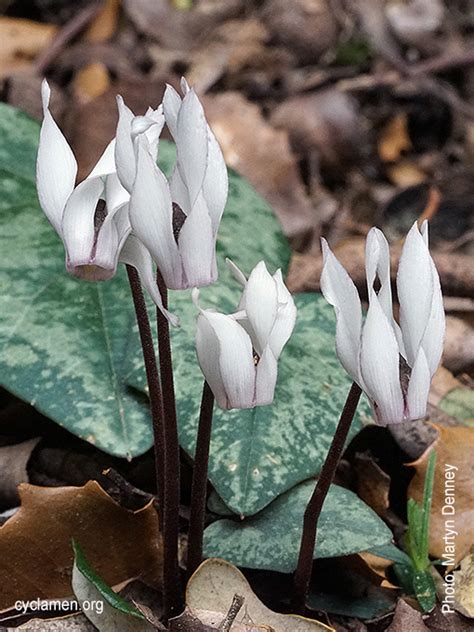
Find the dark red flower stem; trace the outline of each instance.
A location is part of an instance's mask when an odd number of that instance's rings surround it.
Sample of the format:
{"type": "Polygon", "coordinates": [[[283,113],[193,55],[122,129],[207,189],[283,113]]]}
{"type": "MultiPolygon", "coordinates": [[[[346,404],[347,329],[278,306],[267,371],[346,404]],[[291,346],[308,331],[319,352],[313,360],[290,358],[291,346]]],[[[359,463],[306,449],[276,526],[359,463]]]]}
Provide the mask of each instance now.
{"type": "Polygon", "coordinates": [[[306,600],[311,576],[316,539],[318,522],[324,502],[336,472],[344,447],[362,392],[357,384],[353,382],[342,412],[330,447],[313,493],[309,501],[304,514],[303,530],[297,567],[294,576],[292,605],[296,613],[305,614],[306,600]]]}
{"type": "Polygon", "coordinates": [[[206,380],[204,381],[201,404],[193,473],[191,497],[190,519],[188,541],[187,574],[189,578],[199,566],[202,560],[203,548],[203,538],[207,491],[208,468],[214,401],[214,395],[206,380]]]}
{"type": "MultiPolygon", "coordinates": [[[[163,526],[164,559],[163,563],[164,587],[164,600],[165,620],[178,615],[183,611],[184,607],[178,558],[180,485],[180,457],[173,372],[169,323],[158,308],[157,311],[158,348],[164,415],[164,438],[165,448],[164,471],[163,526]]],[[[161,274],[157,270],[157,283],[164,307],[168,308],[168,291],[161,274]]]]}
{"type": "Polygon", "coordinates": [[[160,530],[162,527],[162,515],[164,484],[164,447],[163,424],[163,405],[161,388],[151,328],[147,309],[138,273],[134,267],[127,265],[126,267],[134,305],[145,366],[148,388],[154,440],[154,449],[158,512],[160,517],[160,530]]]}

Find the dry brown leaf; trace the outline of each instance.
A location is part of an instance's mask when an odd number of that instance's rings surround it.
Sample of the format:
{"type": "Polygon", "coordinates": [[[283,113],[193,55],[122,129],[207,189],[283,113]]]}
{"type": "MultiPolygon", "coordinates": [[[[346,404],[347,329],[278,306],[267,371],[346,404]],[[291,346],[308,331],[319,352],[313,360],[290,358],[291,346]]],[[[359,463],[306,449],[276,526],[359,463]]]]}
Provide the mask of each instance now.
{"type": "Polygon", "coordinates": [[[110,87],[110,79],[107,67],[101,62],[93,62],[80,69],[74,78],[73,87],[75,95],[81,103],[87,103],[103,94],[110,87]]]}
{"type": "Polygon", "coordinates": [[[29,68],[32,62],[39,53],[49,44],[57,30],[55,25],[41,23],[25,19],[0,16],[0,79],[5,77],[16,71],[29,68]]]}
{"type": "Polygon", "coordinates": [[[221,146],[227,164],[249,180],[256,189],[273,207],[288,237],[298,240],[303,240],[309,237],[314,227],[313,209],[298,172],[296,159],[290,148],[287,132],[280,130],[276,130],[265,121],[257,105],[251,104],[238,92],[226,92],[203,99],[207,118],[221,146]]]}
{"type": "Polygon", "coordinates": [[[378,152],[380,157],[383,162],[393,162],[399,159],[400,155],[404,152],[412,149],[412,144],[408,134],[407,119],[406,114],[402,113],[397,113],[387,124],[382,131],[378,144],[378,152]]]}
{"type": "Polygon", "coordinates": [[[416,461],[410,464],[415,470],[415,475],[409,486],[408,495],[421,503],[423,496],[423,489],[428,457],[432,448],[436,450],[437,458],[433,492],[433,499],[430,522],[429,553],[436,558],[442,558],[445,553],[452,554],[456,564],[467,555],[474,540],[474,487],[472,483],[474,479],[474,462],[472,458],[474,450],[474,428],[459,426],[445,427],[433,424],[437,428],[439,435],[432,446],[416,461]],[[451,544],[452,537],[446,543],[444,539],[448,532],[446,520],[453,520],[456,532],[454,550],[448,550],[445,544],[451,544]],[[454,482],[454,504],[449,504],[446,484],[450,485],[454,482]],[[448,472],[456,474],[452,480],[448,472]]]}
{"type": "MultiPolygon", "coordinates": [[[[225,615],[220,612],[214,612],[201,609],[193,609],[186,607],[185,611],[179,616],[169,621],[169,628],[170,632],[215,632],[219,629],[218,627],[222,622],[225,615]]],[[[229,629],[229,632],[278,632],[273,628],[266,625],[257,625],[234,621],[229,629]]]]}
{"type": "Polygon", "coordinates": [[[423,620],[422,613],[412,607],[402,599],[399,599],[392,622],[385,632],[429,632],[429,628],[424,624],[423,620]]]}
{"type": "Polygon", "coordinates": [[[333,628],[329,627],[318,621],[294,615],[285,615],[276,613],[267,608],[256,596],[246,578],[235,566],[221,559],[211,558],[203,563],[192,576],[188,583],[186,591],[186,604],[192,610],[204,610],[226,614],[235,595],[241,595],[244,599],[244,606],[237,616],[234,622],[271,627],[280,632],[334,632],[333,628]]]}
{"type": "Polygon", "coordinates": [[[433,377],[429,397],[429,402],[436,407],[444,397],[452,390],[461,386],[461,382],[447,369],[441,365],[439,366],[433,377]]]}
{"type": "Polygon", "coordinates": [[[162,567],[157,514],[151,503],[135,512],[124,509],[109,497],[95,481],[90,481],[83,487],[44,488],[22,483],[19,488],[21,507],[0,529],[0,575],[9,579],[0,585],[0,611],[12,607],[16,600],[44,599],[65,597],[71,594],[71,575],[73,562],[72,537],[79,542],[92,568],[110,585],[141,575],[154,585],[159,585],[162,567]]]}
{"type": "Polygon", "coordinates": [[[104,42],[110,39],[114,34],[117,28],[119,17],[121,0],[106,0],[105,4],[94,19],[92,23],[84,34],[84,39],[87,41],[97,43],[104,42]]]}
{"type": "Polygon", "coordinates": [[[18,444],[0,447],[0,504],[7,506],[12,506],[18,503],[19,497],[17,489],[18,485],[28,482],[27,464],[33,451],[40,439],[36,438],[18,444]]]}
{"type": "Polygon", "coordinates": [[[372,457],[361,454],[356,456],[354,463],[354,467],[357,480],[357,493],[361,499],[365,501],[380,517],[385,517],[389,504],[390,478],[377,464],[372,457]]]}
{"type": "Polygon", "coordinates": [[[470,618],[474,618],[474,551],[472,548],[470,554],[461,561],[460,570],[454,571],[455,585],[455,602],[454,606],[456,610],[465,616],[470,618]]]}
{"type": "Polygon", "coordinates": [[[401,188],[406,188],[420,184],[426,181],[426,173],[414,162],[407,159],[387,168],[387,175],[392,183],[401,188]]]}

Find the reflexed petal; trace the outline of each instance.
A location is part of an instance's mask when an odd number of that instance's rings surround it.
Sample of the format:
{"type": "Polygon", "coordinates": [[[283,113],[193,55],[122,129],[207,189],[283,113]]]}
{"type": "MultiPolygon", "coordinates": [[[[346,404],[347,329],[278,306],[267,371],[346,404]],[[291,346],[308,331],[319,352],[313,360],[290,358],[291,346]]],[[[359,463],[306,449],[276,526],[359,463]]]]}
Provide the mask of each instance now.
{"type": "Polygon", "coordinates": [[[400,323],[407,356],[407,362],[412,368],[414,363],[430,317],[433,299],[434,287],[431,258],[426,243],[415,222],[413,226],[407,235],[400,260],[397,277],[397,288],[400,305],[400,323]]]}
{"type": "MultiPolygon", "coordinates": [[[[104,221],[99,231],[94,252],[93,261],[94,265],[110,273],[107,278],[112,278],[115,273],[118,259],[119,237],[117,226],[112,217],[107,216],[104,221]]],[[[107,280],[105,277],[103,280],[107,280]]]]}
{"type": "Polygon", "coordinates": [[[116,169],[115,162],[115,146],[116,142],[114,137],[109,143],[93,169],[87,177],[90,178],[101,176],[105,176],[110,174],[115,173],[116,169]]]}
{"type": "Polygon", "coordinates": [[[264,349],[270,341],[270,336],[276,320],[278,304],[278,295],[276,283],[272,276],[269,273],[263,260],[255,266],[250,275],[245,288],[240,308],[245,309],[252,329],[255,335],[253,342],[256,352],[261,356],[264,349]]]}
{"type": "Polygon", "coordinates": [[[129,201],[130,195],[121,184],[119,179],[116,173],[108,175],[105,181],[105,198],[108,214],[110,214],[115,209],[121,206],[129,201]]]}
{"type": "Polygon", "coordinates": [[[202,106],[194,90],[190,90],[183,99],[178,115],[177,124],[177,135],[176,139],[178,166],[183,180],[187,186],[191,207],[193,207],[199,192],[202,188],[207,167],[208,153],[207,126],[202,106]]]}
{"type": "Polygon", "coordinates": [[[117,173],[121,183],[128,192],[131,192],[135,176],[136,163],[135,158],[135,153],[131,133],[131,127],[134,117],[133,113],[125,104],[120,94],[117,98],[117,103],[119,114],[119,118],[116,133],[115,158],[117,173]]]}
{"type": "Polygon", "coordinates": [[[201,287],[213,283],[217,278],[215,263],[215,242],[212,230],[211,222],[206,204],[202,194],[199,194],[193,209],[186,219],[179,233],[178,242],[184,273],[183,283],[180,287],[201,287]]]}
{"type": "Polygon", "coordinates": [[[62,234],[68,257],[67,266],[69,271],[78,266],[89,265],[92,261],[95,236],[94,219],[96,208],[104,187],[102,179],[98,177],[85,180],[76,187],[67,202],[64,212],[62,224],[62,234]]]}
{"type": "Polygon", "coordinates": [[[77,164],[70,146],[54,120],[49,110],[50,87],[44,79],[42,85],[42,96],[44,117],[41,128],[36,167],[36,177],[38,196],[43,211],[59,235],[61,235],[61,224],[63,213],[66,203],[74,188],[77,171],[77,164]]]}
{"type": "MultiPolygon", "coordinates": [[[[201,317],[205,318],[214,332],[219,344],[219,370],[226,395],[226,403],[225,408],[249,408],[255,406],[255,382],[256,376],[251,341],[248,335],[240,325],[230,316],[206,310],[201,313],[201,317]]],[[[201,367],[209,371],[209,364],[205,357],[207,351],[205,344],[198,352],[198,356],[201,367]]],[[[212,388],[211,380],[216,381],[216,370],[205,376],[212,388]]]]}
{"type": "Polygon", "coordinates": [[[374,291],[372,289],[366,320],[362,332],[360,356],[361,374],[364,384],[364,390],[375,403],[377,412],[377,420],[383,425],[403,421],[404,407],[403,397],[400,384],[399,365],[399,349],[393,330],[382,308],[374,291]]]}
{"type": "Polygon", "coordinates": [[[264,405],[268,405],[273,402],[276,383],[277,381],[277,360],[268,345],[264,350],[262,355],[257,365],[256,372],[256,391],[255,404],[259,406],[264,405]]]}
{"type": "Polygon", "coordinates": [[[184,76],[182,76],[180,82],[180,87],[183,94],[184,95],[186,95],[190,90],[191,89],[187,81],[184,76]]]}
{"type": "Polygon", "coordinates": [[[172,201],[178,204],[183,212],[187,215],[189,214],[191,209],[188,192],[186,187],[182,179],[178,168],[176,166],[174,169],[169,183],[172,201]]]}
{"type": "Polygon", "coordinates": [[[222,215],[226,204],[228,192],[228,177],[226,165],[219,145],[211,129],[207,125],[208,135],[208,147],[207,168],[203,185],[203,193],[206,200],[211,218],[214,233],[217,233],[222,215]]]}
{"type": "MultiPolygon", "coordinates": [[[[445,333],[445,317],[442,293],[438,272],[432,259],[430,256],[433,285],[433,295],[430,316],[428,322],[422,341],[422,345],[430,370],[431,377],[433,376],[438,367],[442,356],[445,333]]],[[[422,235],[428,247],[428,223],[425,221],[422,226],[422,235]]]]}
{"type": "Polygon", "coordinates": [[[296,320],[297,310],[292,296],[286,287],[283,281],[281,270],[278,270],[273,277],[277,286],[277,293],[278,307],[276,320],[272,330],[269,343],[271,347],[274,356],[278,360],[283,348],[293,332],[296,320]]]}
{"type": "Polygon", "coordinates": [[[179,110],[181,106],[181,98],[178,93],[171,85],[167,84],[163,98],[163,108],[165,120],[169,130],[176,143],[177,136],[177,122],[179,110]]]}
{"type": "Polygon", "coordinates": [[[213,393],[219,408],[228,409],[228,400],[221,374],[219,362],[220,348],[219,341],[214,331],[205,316],[201,314],[197,318],[196,341],[196,348],[198,360],[201,370],[213,393]]]}
{"type": "Polygon", "coordinates": [[[174,327],[179,325],[179,318],[164,308],[161,295],[156,284],[153,268],[152,256],[138,238],[133,235],[129,235],[123,246],[119,256],[119,261],[132,266],[138,271],[141,282],[148,292],[157,307],[174,327]]]}
{"type": "Polygon", "coordinates": [[[158,157],[158,150],[159,140],[164,124],[163,105],[160,105],[155,111],[149,108],[146,114],[147,118],[151,119],[156,123],[151,127],[146,131],[146,135],[150,148],[150,152],[156,161],[158,157]]]}
{"type": "Polygon", "coordinates": [[[170,288],[181,287],[181,264],[177,245],[174,238],[172,224],[172,204],[167,181],[155,163],[147,148],[147,141],[143,136],[138,139],[137,170],[137,175],[130,199],[129,208],[130,222],[134,232],[148,249],[160,269],[166,284],[170,288]]]}
{"type": "Polygon", "coordinates": [[[430,371],[424,350],[420,348],[410,376],[407,394],[407,406],[409,419],[414,420],[424,418],[426,414],[427,403],[431,379],[430,371]]]}
{"type": "Polygon", "coordinates": [[[355,381],[360,383],[359,360],[359,355],[362,321],[362,316],[360,299],[356,288],[346,271],[333,254],[326,241],[322,238],[322,246],[324,261],[324,265],[321,277],[321,291],[328,302],[335,307],[337,321],[336,332],[336,350],[342,365],[355,381]]]}

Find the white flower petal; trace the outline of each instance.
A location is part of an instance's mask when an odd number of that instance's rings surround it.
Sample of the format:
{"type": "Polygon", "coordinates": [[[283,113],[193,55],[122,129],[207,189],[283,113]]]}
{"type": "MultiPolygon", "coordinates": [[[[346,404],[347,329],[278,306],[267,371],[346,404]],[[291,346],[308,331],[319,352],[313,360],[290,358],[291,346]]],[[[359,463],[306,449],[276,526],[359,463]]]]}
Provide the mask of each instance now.
{"type": "Polygon", "coordinates": [[[219,356],[218,368],[213,369],[207,357],[207,343],[214,346],[214,354],[210,357],[215,361],[215,342],[212,341],[208,330],[204,329],[201,322],[200,328],[204,338],[198,348],[198,360],[205,376],[211,388],[220,380],[225,391],[226,401],[222,402],[222,387],[217,388],[215,394],[218,405],[226,409],[239,408],[252,408],[255,404],[255,384],[256,376],[251,341],[248,335],[240,325],[230,316],[206,310],[201,312],[199,318],[205,318],[217,339],[219,347],[219,356]]]}
{"type": "Polygon", "coordinates": [[[247,279],[244,274],[232,260],[226,257],[226,263],[230,271],[235,279],[239,282],[241,286],[245,288],[247,283],[247,279]]]}
{"type": "Polygon", "coordinates": [[[117,103],[119,114],[119,118],[116,133],[115,156],[115,162],[118,176],[124,188],[129,192],[131,192],[135,178],[136,164],[134,147],[131,132],[132,121],[135,117],[133,113],[125,104],[122,97],[118,94],[117,99],[117,103]]]}
{"type": "Polygon", "coordinates": [[[371,291],[369,307],[362,333],[360,356],[361,375],[364,383],[364,389],[371,399],[375,402],[378,422],[383,425],[399,422],[403,420],[404,410],[403,396],[400,383],[399,364],[399,350],[395,335],[374,291],[371,291]]]}
{"type": "Polygon", "coordinates": [[[110,174],[115,173],[116,169],[115,162],[115,146],[116,142],[114,137],[109,143],[93,169],[87,177],[90,178],[101,176],[105,176],[110,174]]]}
{"type": "Polygon", "coordinates": [[[217,233],[224,209],[226,204],[228,192],[228,177],[226,165],[219,145],[211,129],[207,125],[208,141],[208,146],[207,167],[203,185],[203,193],[206,200],[211,218],[214,233],[217,233]]]}
{"type": "Polygon", "coordinates": [[[360,383],[359,360],[359,355],[362,321],[362,315],[360,299],[356,288],[346,271],[331,251],[326,241],[322,239],[322,247],[324,262],[323,270],[321,276],[321,291],[326,299],[335,309],[337,322],[336,329],[336,348],[339,359],[346,370],[356,382],[360,383]]]}
{"type": "Polygon", "coordinates": [[[250,275],[244,290],[244,296],[241,303],[247,314],[252,330],[256,336],[253,340],[254,348],[260,356],[269,342],[272,331],[276,321],[278,304],[278,292],[275,280],[269,273],[263,260],[255,266],[250,275]]]}
{"type": "Polygon", "coordinates": [[[95,236],[94,218],[97,204],[103,192],[104,186],[102,179],[98,177],[85,180],[76,187],[68,200],[63,214],[62,229],[63,240],[67,253],[67,269],[74,273],[74,268],[92,264],[94,255],[93,251],[95,236]]]}
{"type": "Polygon", "coordinates": [[[257,365],[256,372],[256,389],[255,404],[259,406],[271,404],[273,402],[278,370],[277,369],[277,361],[269,345],[266,346],[257,365]]]}
{"type": "Polygon", "coordinates": [[[154,275],[151,255],[138,238],[133,235],[129,235],[124,244],[120,253],[119,258],[120,262],[133,266],[138,271],[141,282],[148,292],[157,307],[167,319],[172,326],[179,326],[179,318],[164,308],[161,295],[158,289],[154,275]]]}
{"type": "Polygon", "coordinates": [[[184,272],[183,287],[202,287],[215,282],[217,275],[215,256],[215,242],[212,230],[211,222],[206,204],[202,194],[199,194],[192,210],[186,219],[179,233],[178,240],[178,246],[184,272]]]}
{"type": "Polygon", "coordinates": [[[166,87],[163,98],[163,110],[166,123],[173,138],[176,143],[177,133],[177,122],[179,110],[181,106],[181,98],[179,94],[171,85],[167,84],[166,87]]]}
{"type": "Polygon", "coordinates": [[[173,289],[181,289],[182,275],[180,258],[177,245],[173,235],[172,218],[172,205],[167,180],[156,165],[148,150],[146,138],[139,137],[137,147],[137,175],[130,198],[129,209],[130,222],[134,232],[150,252],[158,266],[167,286],[173,289]]]}
{"type": "Polygon", "coordinates": [[[414,363],[430,317],[434,292],[434,284],[431,258],[424,238],[421,234],[415,221],[413,226],[407,235],[400,260],[397,276],[397,288],[400,305],[400,323],[407,356],[407,362],[412,368],[414,363]]]}
{"type": "Polygon", "coordinates": [[[208,162],[208,148],[207,125],[202,106],[195,92],[191,89],[183,99],[178,115],[176,141],[178,166],[181,176],[187,187],[191,207],[193,207],[203,184],[208,162]]]}
{"type": "Polygon", "coordinates": [[[181,177],[179,170],[176,165],[174,169],[169,183],[172,201],[173,200],[187,216],[190,212],[191,208],[187,189],[181,177]]]}
{"type": "Polygon", "coordinates": [[[105,198],[108,215],[115,209],[121,206],[129,201],[130,195],[121,184],[119,179],[116,173],[112,173],[106,177],[105,184],[105,198]]]}
{"type": "Polygon", "coordinates": [[[183,95],[186,95],[190,90],[191,89],[187,81],[184,76],[182,76],[180,81],[180,85],[183,95]]]}
{"type": "Polygon", "coordinates": [[[59,235],[61,235],[61,224],[63,213],[66,203],[74,188],[77,171],[77,164],[70,146],[54,120],[49,110],[50,87],[44,79],[42,85],[42,96],[44,117],[41,128],[36,167],[36,178],[38,195],[42,210],[59,235]]]}
{"type": "Polygon", "coordinates": [[[154,121],[155,124],[148,129],[145,134],[147,138],[150,148],[150,152],[156,161],[158,157],[158,150],[159,140],[165,121],[163,111],[163,105],[161,105],[155,110],[151,110],[151,108],[147,111],[146,116],[154,121]]]}
{"type": "Polygon", "coordinates": [[[213,329],[205,316],[201,314],[197,318],[196,341],[196,348],[198,360],[203,374],[213,393],[219,408],[228,409],[228,400],[219,365],[220,349],[219,341],[213,329]]]}
{"type": "Polygon", "coordinates": [[[431,376],[428,364],[423,348],[420,348],[410,376],[407,394],[407,409],[409,420],[423,419],[426,415],[427,401],[430,388],[431,376]]]}
{"type": "Polygon", "coordinates": [[[269,343],[274,356],[278,360],[283,348],[293,332],[296,321],[297,310],[292,296],[286,287],[283,281],[281,270],[279,270],[273,275],[277,288],[277,294],[278,306],[276,320],[271,332],[269,343]]]}

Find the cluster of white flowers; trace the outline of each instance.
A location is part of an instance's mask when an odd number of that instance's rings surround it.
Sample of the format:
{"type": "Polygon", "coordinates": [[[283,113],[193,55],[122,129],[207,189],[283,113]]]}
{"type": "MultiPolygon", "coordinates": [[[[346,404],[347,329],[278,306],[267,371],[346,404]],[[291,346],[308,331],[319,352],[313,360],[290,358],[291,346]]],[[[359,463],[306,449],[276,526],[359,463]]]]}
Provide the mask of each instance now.
{"type": "MultiPolygon", "coordinates": [[[[94,281],[111,279],[120,261],[136,268],[147,291],[172,324],[178,324],[178,318],[165,309],[153,275],[154,261],[169,289],[200,288],[217,280],[215,242],[228,194],[227,172],[223,156],[195,91],[182,79],[182,97],[168,85],[161,106],[136,117],[119,96],[117,133],[87,178],[76,186],[77,165],[73,152],[49,111],[50,88],[45,80],[42,87],[44,115],[37,161],[37,186],[41,207],[65,245],[67,270],[76,277],[94,281]],[[169,181],[157,166],[159,138],[165,122],[176,144],[177,162],[169,181]]],[[[370,398],[377,422],[384,425],[425,417],[430,381],[440,361],[444,335],[444,312],[438,275],[428,249],[427,222],[420,228],[415,224],[407,236],[396,281],[400,306],[400,327],[393,318],[388,244],[382,233],[374,227],[367,237],[366,263],[369,309],[363,326],[360,296],[351,280],[323,239],[324,267],[321,280],[322,293],[337,311],[336,349],[342,365],[370,398]]],[[[244,288],[242,298],[235,314],[223,314],[198,307],[198,289],[192,295],[198,310],[196,346],[199,363],[220,408],[246,408],[272,403],[277,377],[277,361],[295,326],[296,307],[279,271],[271,277],[263,261],[255,267],[248,278],[230,261],[231,271],[244,288]]]]}

